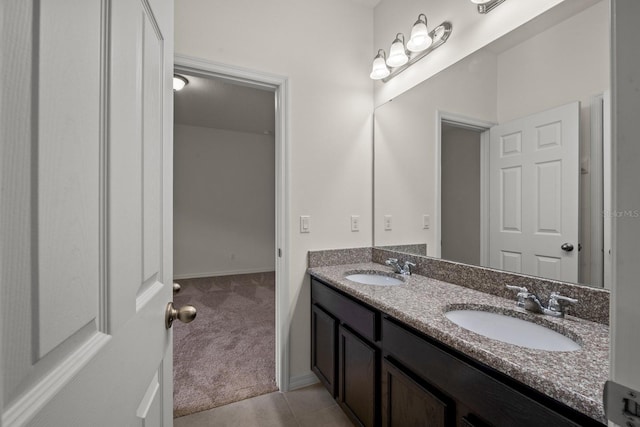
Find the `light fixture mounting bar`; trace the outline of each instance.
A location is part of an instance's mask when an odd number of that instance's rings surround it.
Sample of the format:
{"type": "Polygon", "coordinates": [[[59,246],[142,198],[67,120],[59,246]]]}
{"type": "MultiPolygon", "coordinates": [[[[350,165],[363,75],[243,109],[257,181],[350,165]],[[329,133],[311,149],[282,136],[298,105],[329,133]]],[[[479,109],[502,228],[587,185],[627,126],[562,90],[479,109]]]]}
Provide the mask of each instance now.
{"type": "MultiPolygon", "coordinates": [[[[433,29],[429,34],[433,41],[430,47],[410,57],[409,61],[405,64],[399,67],[393,69],[389,75],[381,80],[385,83],[408,68],[413,64],[417,62],[446,42],[450,35],[452,30],[452,24],[448,22],[444,22],[433,29]]],[[[501,1],[505,0],[498,0],[501,1]]]]}
{"type": "Polygon", "coordinates": [[[482,14],[486,14],[505,1],[506,0],[494,0],[487,3],[482,4],[478,4],[477,7],[478,13],[482,14]]]}

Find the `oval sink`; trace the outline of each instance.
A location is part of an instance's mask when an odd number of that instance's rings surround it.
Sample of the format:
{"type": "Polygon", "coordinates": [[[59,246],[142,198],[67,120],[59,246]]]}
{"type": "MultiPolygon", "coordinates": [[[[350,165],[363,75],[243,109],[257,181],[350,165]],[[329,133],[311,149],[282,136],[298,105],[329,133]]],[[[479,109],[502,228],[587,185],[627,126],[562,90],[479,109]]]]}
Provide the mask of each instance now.
{"type": "Polygon", "coordinates": [[[489,338],[516,345],[533,349],[552,351],[573,351],[578,350],[582,347],[571,339],[542,325],[505,315],[491,312],[475,310],[453,310],[445,313],[445,317],[464,328],[489,338]]]}
{"type": "Polygon", "coordinates": [[[368,273],[360,273],[358,274],[352,274],[345,276],[345,278],[352,281],[357,283],[378,286],[388,286],[399,285],[404,283],[403,281],[397,278],[385,275],[380,274],[368,273]]]}

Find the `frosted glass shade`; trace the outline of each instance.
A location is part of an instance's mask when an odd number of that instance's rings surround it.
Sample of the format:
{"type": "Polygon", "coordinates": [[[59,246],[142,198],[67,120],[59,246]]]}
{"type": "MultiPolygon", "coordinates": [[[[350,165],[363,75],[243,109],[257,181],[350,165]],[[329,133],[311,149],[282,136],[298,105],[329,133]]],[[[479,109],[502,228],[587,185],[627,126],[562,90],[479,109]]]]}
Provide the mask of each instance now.
{"type": "Polygon", "coordinates": [[[374,60],[371,73],[370,78],[374,80],[379,80],[384,78],[390,75],[390,71],[386,65],[384,57],[381,55],[377,55],[374,60]]]}
{"type": "Polygon", "coordinates": [[[407,63],[409,59],[405,51],[404,43],[397,38],[393,43],[390,49],[389,56],[386,61],[386,64],[391,67],[398,67],[403,65],[407,63]]]}
{"type": "Polygon", "coordinates": [[[173,81],[173,90],[175,91],[179,91],[183,89],[189,81],[187,79],[181,76],[175,76],[174,74],[173,81]]]}
{"type": "Polygon", "coordinates": [[[424,50],[428,48],[432,44],[432,40],[429,34],[426,24],[421,21],[417,21],[414,25],[411,31],[411,35],[410,39],[407,44],[407,49],[412,52],[419,52],[424,50]]]}

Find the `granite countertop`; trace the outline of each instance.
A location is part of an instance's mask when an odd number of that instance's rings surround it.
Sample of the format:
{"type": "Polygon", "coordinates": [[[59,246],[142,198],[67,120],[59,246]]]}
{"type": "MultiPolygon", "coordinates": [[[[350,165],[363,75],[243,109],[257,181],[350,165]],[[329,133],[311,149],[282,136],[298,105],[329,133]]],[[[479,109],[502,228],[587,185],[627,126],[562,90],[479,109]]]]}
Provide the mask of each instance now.
{"type": "Polygon", "coordinates": [[[445,282],[418,275],[404,276],[405,284],[394,286],[374,286],[361,284],[347,280],[343,276],[354,273],[381,272],[392,273],[390,268],[379,263],[362,263],[310,268],[309,273],[343,291],[453,348],[597,420],[606,424],[602,401],[602,392],[609,373],[609,330],[607,325],[569,316],[562,319],[528,312],[515,306],[515,301],[445,282]],[[530,349],[490,339],[460,327],[445,317],[444,313],[451,310],[464,308],[479,309],[507,314],[547,326],[573,339],[583,345],[579,351],[559,352],[530,349]]]}

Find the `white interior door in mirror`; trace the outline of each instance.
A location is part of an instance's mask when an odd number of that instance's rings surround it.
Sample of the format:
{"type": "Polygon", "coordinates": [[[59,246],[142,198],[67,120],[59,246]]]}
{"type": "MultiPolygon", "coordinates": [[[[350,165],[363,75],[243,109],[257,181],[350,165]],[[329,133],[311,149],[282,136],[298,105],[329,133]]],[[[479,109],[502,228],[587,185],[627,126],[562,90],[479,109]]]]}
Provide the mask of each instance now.
{"type": "Polygon", "coordinates": [[[492,213],[489,232],[490,266],[499,269],[576,283],[578,279],[578,263],[579,155],[579,101],[492,127],[490,133],[490,209],[492,213]]]}
{"type": "Polygon", "coordinates": [[[0,159],[3,182],[0,209],[2,244],[0,302],[1,347],[0,358],[0,391],[3,427],[132,426],[170,426],[172,422],[171,391],[171,334],[164,327],[164,309],[172,297],[171,240],[172,89],[173,51],[173,2],[169,0],[64,0],[60,1],[8,0],[1,7],[9,25],[0,29],[3,54],[13,59],[1,66],[2,112],[0,159]]]}

